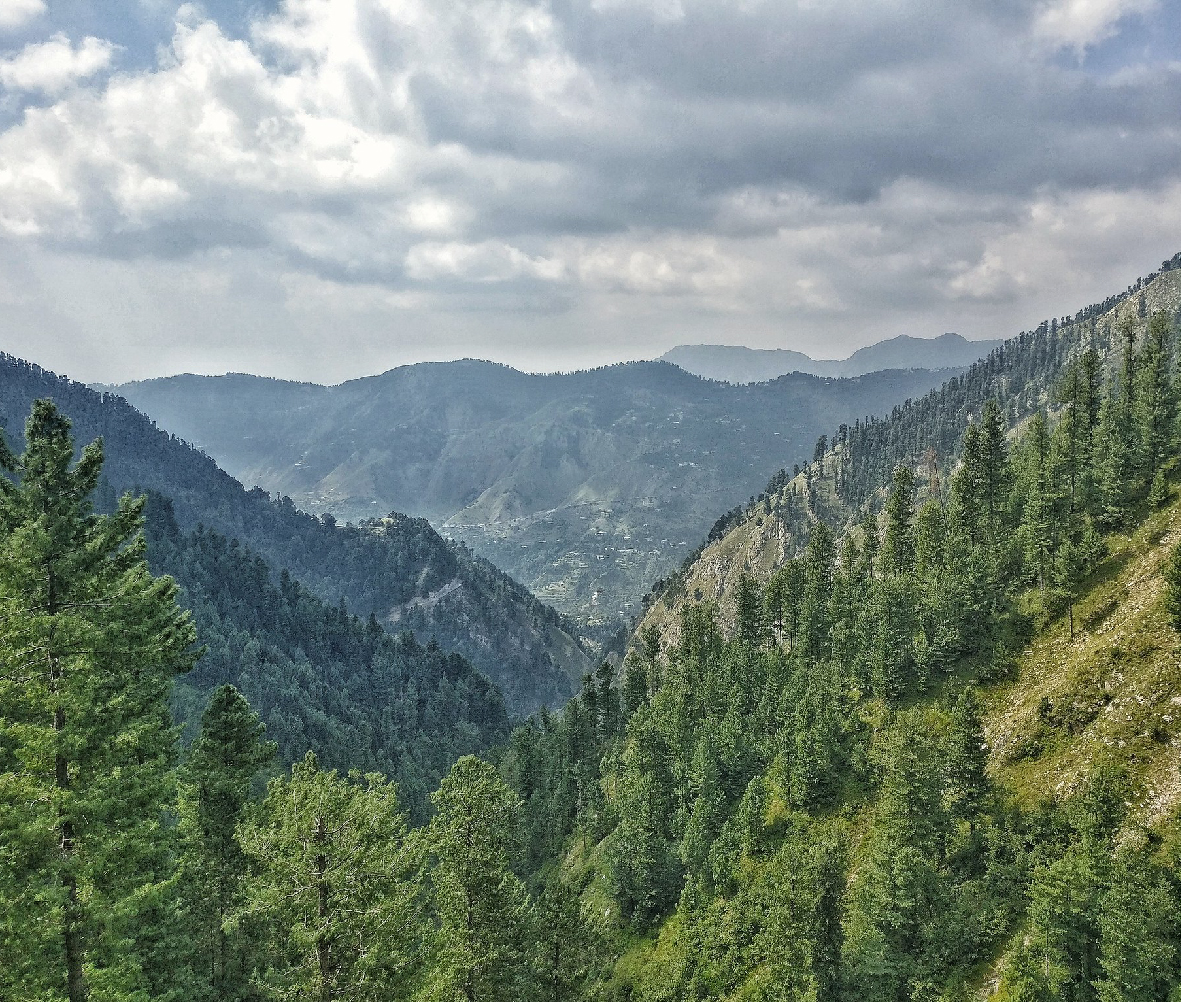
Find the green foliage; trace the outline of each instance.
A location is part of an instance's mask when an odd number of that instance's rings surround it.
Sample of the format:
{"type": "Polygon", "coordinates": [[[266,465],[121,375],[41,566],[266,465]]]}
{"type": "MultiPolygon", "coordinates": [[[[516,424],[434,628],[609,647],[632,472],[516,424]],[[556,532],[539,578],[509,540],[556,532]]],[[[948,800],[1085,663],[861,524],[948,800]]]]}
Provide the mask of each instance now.
{"type": "Polygon", "coordinates": [[[163,972],[154,967],[168,923],[169,837],[164,817],[170,797],[174,739],[167,703],[172,677],[193,666],[195,630],[177,605],[175,583],[149,574],[141,529],[143,500],[124,496],[113,515],[96,516],[90,506],[104,460],[101,442],[86,446],[75,466],[70,424],[49,401],[37,401],[25,428],[25,452],[18,460],[5,452],[4,463],[17,479],[0,478],[0,744],[0,887],[7,915],[0,929],[0,992],[14,998],[122,999],[149,991],[161,996],[163,972]]]}
{"type": "Polygon", "coordinates": [[[179,719],[192,727],[212,691],[226,684],[236,686],[260,715],[285,767],[299,761],[310,748],[326,767],[382,772],[398,784],[401,802],[417,822],[429,813],[429,795],[458,756],[492,747],[508,733],[507,715],[499,692],[461,656],[418,643],[410,632],[390,638],[373,617],[364,623],[341,606],[328,606],[285,572],[276,576],[266,562],[246,547],[202,527],[185,535],[177,526],[168,500],[151,494],[146,511],[150,559],[157,568],[176,577],[206,650],[196,668],[178,685],[174,702],[179,719]]]}
{"type": "Polygon", "coordinates": [[[1181,632],[1181,542],[1173,548],[1165,570],[1166,589],[1165,594],[1165,606],[1171,623],[1176,631],[1181,632]]]}
{"type": "Polygon", "coordinates": [[[264,740],[264,727],[243,696],[231,685],[216,689],[201,719],[201,730],[182,771],[178,802],[180,853],[178,862],[181,901],[191,938],[191,963],[196,984],[206,979],[211,999],[236,999],[248,996],[249,955],[241,936],[230,937],[224,928],[230,916],[242,906],[242,882],[248,871],[248,860],[237,839],[237,826],[244,820],[255,780],[276,756],[276,744],[264,740]]]}
{"type": "Polygon", "coordinates": [[[311,752],[287,776],[272,780],[258,814],[243,825],[239,838],[253,869],[243,891],[243,907],[232,923],[244,930],[256,950],[255,987],[268,999],[374,1002],[408,997],[422,936],[418,903],[422,855],[416,839],[410,837],[393,788],[377,774],[343,776],[322,769],[311,752]]]}
{"type": "MultiPolygon", "coordinates": [[[[528,958],[529,904],[525,889],[510,868],[519,850],[518,817],[521,803],[491,765],[470,756],[459,759],[432,798],[437,811],[426,834],[435,862],[431,877],[435,929],[432,936],[430,982],[423,997],[442,1002],[486,1002],[518,1000],[526,992],[529,981],[528,958]]],[[[570,972],[558,971],[556,977],[570,977],[570,972]]]]}
{"type": "MultiPolygon", "coordinates": [[[[571,624],[505,573],[461,545],[443,540],[426,519],[394,514],[375,520],[366,500],[366,525],[346,526],[299,511],[291,499],[256,488],[246,490],[205,454],[157,426],[120,396],[102,393],[0,352],[0,427],[7,428],[15,445],[21,442],[20,428],[35,399],[52,398],[71,419],[80,438],[103,437],[105,456],[99,509],[113,509],[118,492],[153,493],[169,499],[183,536],[202,528],[246,548],[271,567],[275,578],[284,570],[330,608],[344,604],[363,619],[375,614],[386,628],[413,630],[426,644],[432,637],[445,652],[460,654],[499,687],[510,712],[524,714],[544,705],[558,706],[574,692],[582,672],[593,667],[571,624]]],[[[243,427],[242,414],[231,407],[212,407],[208,413],[227,418],[236,436],[243,427]]],[[[384,450],[392,443],[410,443],[414,436],[389,436],[380,431],[384,450]]],[[[264,428],[273,416],[261,412],[254,420],[264,428]]],[[[156,561],[155,540],[148,556],[156,561]]],[[[297,749],[293,760],[301,757],[306,746],[297,749]]],[[[442,413],[432,400],[431,414],[442,413]]]]}

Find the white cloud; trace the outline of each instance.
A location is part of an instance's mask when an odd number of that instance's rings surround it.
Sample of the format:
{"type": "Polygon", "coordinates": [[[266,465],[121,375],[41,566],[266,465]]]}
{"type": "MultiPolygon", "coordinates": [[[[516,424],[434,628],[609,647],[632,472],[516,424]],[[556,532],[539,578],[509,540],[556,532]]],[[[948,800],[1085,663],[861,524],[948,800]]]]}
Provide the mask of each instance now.
{"type": "Polygon", "coordinates": [[[46,12],[46,5],[44,0],[0,0],[0,31],[6,31],[21,28],[46,12]]]}
{"type": "Polygon", "coordinates": [[[14,56],[0,59],[0,85],[11,90],[26,91],[37,91],[50,95],[57,95],[69,87],[94,76],[110,66],[116,48],[107,41],[91,36],[85,38],[75,48],[64,34],[58,33],[45,42],[28,44],[14,56]]]}
{"type": "Polygon", "coordinates": [[[1143,14],[1156,8],[1158,0],[1050,0],[1040,11],[1034,25],[1035,36],[1056,46],[1072,48],[1081,55],[1085,49],[1112,36],[1121,20],[1129,15],[1143,14]]]}
{"type": "Polygon", "coordinates": [[[633,236],[588,246],[577,255],[577,269],[580,280],[589,288],[605,291],[663,296],[696,294],[713,298],[731,296],[744,284],[744,263],[720,250],[715,239],[708,237],[686,237],[662,240],[645,240],[633,236]]]}
{"type": "MultiPolygon", "coordinates": [[[[794,344],[828,356],[878,337],[956,329],[985,336],[1039,304],[1046,272],[1029,246],[1062,263],[1061,231],[1128,259],[1119,272],[1140,268],[1137,243],[1096,224],[1104,197],[1141,219],[1144,200],[1162,199],[1164,220],[1181,197],[1181,74],[1147,62],[1132,74],[1108,73],[1103,86],[1055,58],[1058,47],[1094,45],[1148,0],[1067,0],[1039,8],[974,0],[892,0],[888,4],[696,0],[287,0],[236,38],[193,6],[182,8],[170,43],[154,66],[107,76],[113,53],[93,37],[73,46],[61,35],[0,60],[0,84],[49,94],[0,126],[0,231],[13,247],[36,247],[84,290],[103,287],[92,271],[127,291],[147,330],[172,330],[177,342],[237,314],[275,349],[319,360],[306,374],[319,375],[340,314],[354,324],[356,372],[365,369],[363,343],[381,344],[391,328],[439,339],[463,353],[601,362],[637,347],[639,329],[656,354],[661,339],[720,339],[709,326],[733,322],[750,343],[794,344]]],[[[235,338],[202,338],[170,358],[239,350],[235,338]]],[[[1111,273],[1070,253],[1077,275],[1098,281],[1111,273]]],[[[1168,245],[1170,232],[1152,224],[1142,247],[1168,245]]],[[[38,279],[52,290],[51,266],[38,279]]]]}
{"type": "Polygon", "coordinates": [[[485,241],[478,244],[448,243],[421,243],[411,247],[406,259],[406,271],[412,279],[427,282],[449,279],[459,279],[482,283],[495,283],[527,278],[550,282],[564,279],[565,268],[562,262],[553,258],[532,257],[515,247],[496,241],[485,241]]]}

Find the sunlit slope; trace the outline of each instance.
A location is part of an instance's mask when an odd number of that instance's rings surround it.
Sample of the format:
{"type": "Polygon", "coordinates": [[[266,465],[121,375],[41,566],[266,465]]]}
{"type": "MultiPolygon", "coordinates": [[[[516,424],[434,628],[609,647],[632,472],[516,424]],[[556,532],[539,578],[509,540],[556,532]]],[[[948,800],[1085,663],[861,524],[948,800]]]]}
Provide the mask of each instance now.
{"type": "Polygon", "coordinates": [[[1094,344],[1110,367],[1119,353],[1110,333],[1129,315],[1142,331],[1146,315],[1160,309],[1175,314],[1181,307],[1181,270],[1175,268],[1156,275],[1142,287],[1081,311],[1073,321],[1012,338],[968,371],[925,396],[896,407],[890,416],[867,427],[861,446],[837,446],[798,474],[778,477],[753,502],[721,519],[709,539],[679,571],[659,582],[645,599],[637,636],[649,627],[658,628],[669,647],[677,642],[680,610],[686,602],[715,601],[724,622],[732,618],[734,589],[744,573],[764,582],[775,568],[804,547],[811,523],[820,518],[840,533],[868,512],[878,511],[895,464],[908,463],[918,468],[921,497],[924,476],[946,477],[954,467],[964,431],[990,396],[999,400],[1014,424],[1041,408],[1055,409],[1054,387],[1068,361],[1083,343],[1094,344]]]}
{"type": "Polygon", "coordinates": [[[1150,825],[1163,819],[1181,800],[1181,637],[1169,626],[1163,607],[1163,567],[1171,548],[1181,539],[1181,503],[1175,502],[1166,510],[1153,514],[1131,534],[1108,537],[1110,552],[1074,609],[1075,636],[1071,638],[1068,614],[1046,625],[1017,661],[1015,676],[990,691],[986,731],[990,748],[991,769],[997,781],[1028,806],[1040,800],[1069,795],[1098,765],[1111,764],[1126,769],[1137,795],[1136,821],[1150,825]]]}

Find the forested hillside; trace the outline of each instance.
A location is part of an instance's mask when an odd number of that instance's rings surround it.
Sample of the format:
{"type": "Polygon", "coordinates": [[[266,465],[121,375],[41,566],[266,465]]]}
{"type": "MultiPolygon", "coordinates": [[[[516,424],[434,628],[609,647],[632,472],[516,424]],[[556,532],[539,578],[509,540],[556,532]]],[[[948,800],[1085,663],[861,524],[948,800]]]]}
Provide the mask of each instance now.
{"type": "Polygon", "coordinates": [[[189,610],[204,652],[193,670],[177,683],[173,696],[174,713],[190,739],[197,733],[202,711],[216,688],[230,683],[248,699],[276,744],[279,763],[286,768],[312,750],[326,767],[381,772],[397,783],[402,805],[419,821],[428,815],[429,795],[461,755],[486,751],[507,737],[508,721],[501,692],[460,655],[441,650],[433,641],[425,646],[410,631],[391,638],[373,615],[364,623],[342,606],[327,606],[284,571],[280,575],[247,547],[203,527],[184,534],[178,527],[169,500],[153,494],[145,510],[149,561],[154,572],[172,575],[180,585],[179,602],[189,610]]]}
{"type": "Polygon", "coordinates": [[[1041,410],[1050,418],[1068,411],[1075,394],[1088,394],[1089,420],[1098,427],[1101,380],[1118,375],[1126,356],[1127,336],[1143,338],[1149,315],[1160,312],[1171,318],[1181,307],[1181,254],[1121,294],[1084,308],[1072,317],[1054,318],[1003,343],[970,369],[922,397],[897,405],[886,419],[861,420],[834,428],[818,442],[811,462],[777,474],[759,495],[720,518],[698,550],[689,555],[677,572],[659,581],[644,601],[645,615],[637,633],[653,625],[673,638],[681,602],[717,601],[724,620],[733,615],[735,587],[744,573],[765,581],[787,558],[803,551],[812,522],[819,518],[839,533],[881,505],[897,464],[910,464],[920,484],[943,484],[961,458],[967,429],[979,420],[988,399],[998,403],[1010,433],[1041,410]],[[1074,382],[1065,387],[1061,380],[1071,364],[1074,382]],[[1076,365],[1088,351],[1086,372],[1076,365]]]}
{"type": "Polygon", "coordinates": [[[880,414],[937,384],[944,376],[921,372],[883,372],[842,381],[795,374],[762,386],[737,387],[702,380],[666,363],[632,363],[573,373],[536,376],[488,362],[466,361],[412,365],[330,387],[234,375],[214,377],[178,376],[115,388],[165,427],[200,445],[243,482],[291,496],[302,509],[356,521],[391,509],[429,518],[442,532],[466,542],[564,613],[600,625],[636,615],[644,589],[683,559],[717,514],[759,491],[775,468],[808,458],[819,431],[870,414],[880,414]]]}
{"type": "Polygon", "coordinates": [[[445,650],[461,653],[501,687],[511,712],[528,712],[544,704],[561,705],[591,663],[572,627],[515,581],[460,546],[445,542],[425,520],[395,515],[348,529],[298,511],[290,499],[244,488],[206,456],[156,426],[119,397],[98,392],[20,360],[0,355],[0,421],[15,449],[21,447],[24,421],[35,398],[53,398],[73,422],[79,444],[103,437],[106,453],[105,476],[116,492],[148,488],[171,499],[179,526],[187,533],[201,525],[249,546],[278,573],[285,570],[331,606],[344,601],[351,612],[366,618],[372,613],[391,630],[414,629],[424,644],[433,638],[445,650]]]}
{"type": "Polygon", "coordinates": [[[972,373],[882,422],[853,431],[823,458],[829,487],[822,492],[817,469],[735,516],[674,588],[675,630],[653,616],[640,631],[616,693],[605,678],[587,688],[559,721],[516,731],[501,766],[526,804],[526,841],[533,867],[557,858],[586,915],[607,915],[615,957],[600,989],[631,999],[1174,999],[1181,985],[1181,713],[1181,516],[1177,273],[1170,270],[1062,326],[1058,320],[1016,340],[972,373]],[[790,498],[803,544],[757,565],[766,552],[764,501],[790,498]],[[689,590],[696,582],[731,583],[701,602],[689,590]],[[927,450],[951,441],[942,461],[927,450]]]}

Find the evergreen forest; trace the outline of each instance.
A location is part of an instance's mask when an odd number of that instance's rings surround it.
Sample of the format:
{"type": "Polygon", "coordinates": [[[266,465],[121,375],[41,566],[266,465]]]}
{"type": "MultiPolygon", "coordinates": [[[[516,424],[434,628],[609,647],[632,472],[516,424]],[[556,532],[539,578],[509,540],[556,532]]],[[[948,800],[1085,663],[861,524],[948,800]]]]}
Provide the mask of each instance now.
{"type": "Polygon", "coordinates": [[[621,663],[583,673],[580,691],[560,710],[541,709],[511,728],[500,693],[463,658],[322,599],[246,545],[203,525],[183,529],[167,496],[130,492],[118,498],[103,481],[103,442],[77,449],[68,417],[49,399],[32,402],[20,448],[0,447],[0,958],[0,997],[34,1001],[291,1000],[874,1002],[1181,1001],[1181,298],[1176,296],[1179,259],[1120,297],[1007,342],[971,371],[883,420],[855,424],[818,443],[812,461],[723,519],[684,568],[653,592],[621,663]]]}

